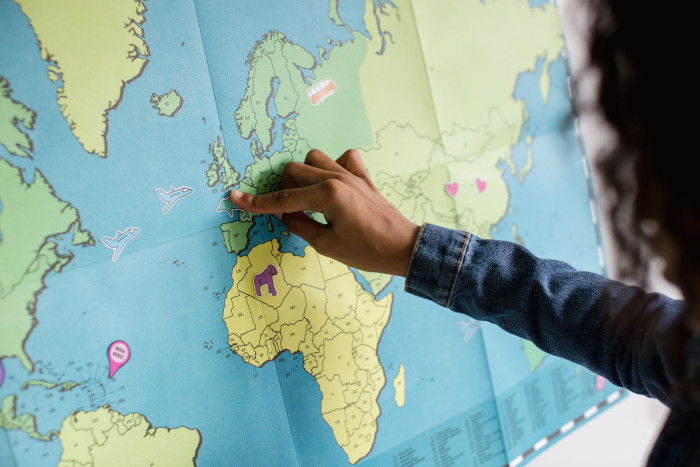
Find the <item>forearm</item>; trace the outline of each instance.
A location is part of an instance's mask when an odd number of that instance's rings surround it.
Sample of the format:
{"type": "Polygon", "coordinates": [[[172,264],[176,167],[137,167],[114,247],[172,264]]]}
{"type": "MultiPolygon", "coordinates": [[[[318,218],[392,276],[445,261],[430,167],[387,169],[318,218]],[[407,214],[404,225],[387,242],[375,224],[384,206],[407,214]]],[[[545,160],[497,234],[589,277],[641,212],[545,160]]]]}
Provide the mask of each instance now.
{"type": "Polygon", "coordinates": [[[682,302],[657,294],[648,294],[636,287],[628,286],[596,274],[578,271],[559,261],[539,259],[518,244],[483,239],[461,232],[429,225],[420,232],[407,274],[406,288],[409,292],[432,300],[455,311],[468,314],[477,319],[492,322],[509,332],[530,340],[543,350],[581,364],[612,381],[635,392],[656,397],[667,404],[674,385],[681,376],[682,368],[671,363],[684,361],[676,353],[683,352],[688,336],[680,320],[682,302]]]}

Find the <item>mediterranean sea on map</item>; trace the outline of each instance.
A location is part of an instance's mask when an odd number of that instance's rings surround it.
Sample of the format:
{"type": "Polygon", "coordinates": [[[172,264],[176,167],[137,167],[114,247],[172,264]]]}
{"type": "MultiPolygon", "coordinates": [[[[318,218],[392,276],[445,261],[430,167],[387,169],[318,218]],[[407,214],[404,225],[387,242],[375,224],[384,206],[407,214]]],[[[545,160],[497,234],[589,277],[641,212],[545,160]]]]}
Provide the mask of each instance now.
{"type": "MultiPolygon", "coordinates": [[[[60,430],[63,419],[73,410],[93,410],[106,404],[122,413],[143,413],[154,426],[197,428],[203,440],[197,454],[197,465],[219,465],[222,459],[235,459],[242,464],[345,465],[349,461],[320,412],[322,394],[314,378],[303,369],[302,355],[285,352],[259,369],[232,353],[221,314],[237,255],[226,253],[219,225],[231,218],[215,209],[226,192],[208,186],[205,171],[210,160],[209,145],[223,135],[228,159],[241,174],[251,162],[250,141],[239,136],[234,113],[245,92],[248,77],[247,54],[267,31],[278,30],[319,59],[318,48],[352,39],[351,33],[328,20],[328,1],[285,2],[278,0],[248,2],[240,15],[213,2],[148,1],[144,30],[151,56],[143,74],[125,87],[119,107],[109,113],[109,158],[87,154],[68,127],[56,103],[56,84],[46,79],[47,63],[40,57],[35,33],[16,2],[0,0],[0,14],[11,27],[0,31],[3,63],[22,63],[0,71],[12,86],[13,96],[38,114],[32,137],[34,159],[12,158],[31,184],[37,166],[61,198],[79,209],[81,220],[97,239],[134,226],[141,230],[118,261],[110,261],[111,251],[98,242],[91,248],[72,248],[69,238],[56,239],[60,252],[73,251],[76,257],[59,273],[49,273],[37,303],[36,324],[24,346],[37,367],[34,375],[27,372],[16,358],[4,359],[5,380],[0,384],[0,399],[18,393],[18,413],[35,413],[38,433],[60,430]],[[164,94],[173,88],[183,98],[183,106],[173,118],[159,116],[150,102],[152,93],[164,94]],[[132,358],[109,380],[106,351],[111,342],[122,339],[128,341],[132,358]],[[85,382],[75,389],[47,398],[42,387],[20,388],[30,378],[85,382]],[[166,214],[154,190],[171,186],[195,189],[166,214]],[[206,59],[239,65],[224,72],[208,68],[201,39],[207,43],[206,59]],[[238,91],[217,96],[219,87],[238,91]]],[[[519,339],[505,338],[498,328],[486,324],[467,341],[459,324],[469,319],[403,293],[403,281],[396,277],[377,297],[393,294],[392,313],[377,350],[387,381],[377,400],[381,409],[374,447],[359,463],[389,463],[396,446],[475,408],[495,419],[502,399],[533,375],[519,339]],[[402,364],[406,369],[406,404],[398,408],[391,383],[402,364]]],[[[513,159],[519,170],[525,163],[528,145],[535,165],[522,182],[503,167],[510,197],[509,212],[492,231],[494,238],[514,241],[514,234],[536,254],[562,259],[582,269],[600,272],[597,231],[592,223],[587,180],[572,120],[563,58],[549,66],[552,85],[547,104],[543,101],[538,83],[543,69],[541,60],[535,71],[520,74],[513,95],[526,102],[529,116],[513,159]],[[556,196],[538,187],[548,185],[556,196]],[[553,224],[543,229],[542,218],[553,224]]],[[[0,453],[13,446],[16,465],[44,465],[61,457],[62,446],[56,438],[49,442],[32,440],[24,432],[0,430],[0,453]]],[[[257,217],[254,239],[245,251],[277,237],[282,251],[302,254],[305,245],[300,239],[283,235],[284,226],[272,217],[257,217]]],[[[350,28],[363,31],[364,3],[341,2],[339,13],[350,28]]],[[[547,355],[534,372],[558,371],[559,360],[547,355]]],[[[524,451],[533,442],[528,436],[507,448],[524,451]]],[[[282,145],[279,131],[270,150],[282,145]]],[[[358,282],[369,290],[368,281],[356,274],[358,282]]],[[[594,377],[584,369],[581,378],[594,377]]]]}

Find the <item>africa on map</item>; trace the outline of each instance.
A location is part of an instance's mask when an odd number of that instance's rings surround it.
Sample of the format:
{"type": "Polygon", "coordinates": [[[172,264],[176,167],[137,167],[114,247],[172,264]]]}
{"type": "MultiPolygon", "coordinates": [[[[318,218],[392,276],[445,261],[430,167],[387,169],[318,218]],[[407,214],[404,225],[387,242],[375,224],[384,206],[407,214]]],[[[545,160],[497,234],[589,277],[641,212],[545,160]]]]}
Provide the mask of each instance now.
{"type": "Polygon", "coordinates": [[[536,454],[535,443],[556,443],[559,431],[593,407],[603,407],[620,397],[621,391],[586,369],[546,354],[529,342],[405,293],[402,278],[356,270],[319,254],[274,217],[246,212],[226,199],[232,187],[255,195],[279,190],[285,163],[303,160],[314,147],[335,158],[351,147],[358,149],[377,189],[409,219],[469,231],[481,237],[519,242],[538,255],[559,258],[580,269],[605,273],[592,189],[567,82],[571,78],[557,6],[537,0],[448,0],[436,5],[414,0],[313,0],[300,7],[281,1],[126,0],[53,2],[0,0],[0,465],[413,465],[421,460],[432,465],[498,466],[529,462],[536,454]]]}

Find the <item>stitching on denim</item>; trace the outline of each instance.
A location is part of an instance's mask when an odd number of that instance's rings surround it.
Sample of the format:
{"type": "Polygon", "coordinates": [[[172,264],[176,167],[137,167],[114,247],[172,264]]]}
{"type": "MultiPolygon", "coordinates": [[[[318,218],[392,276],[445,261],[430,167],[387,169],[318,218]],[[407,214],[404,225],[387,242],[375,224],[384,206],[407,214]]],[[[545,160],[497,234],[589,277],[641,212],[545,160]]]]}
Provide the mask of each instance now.
{"type": "Polygon", "coordinates": [[[451,300],[459,271],[463,256],[467,246],[469,240],[471,236],[470,232],[466,232],[462,247],[457,261],[453,278],[447,299],[444,306],[449,308],[449,304],[451,300]]]}
{"type": "Polygon", "coordinates": [[[419,247],[422,237],[424,231],[428,223],[424,222],[421,228],[412,253],[409,265],[406,276],[405,289],[403,290],[408,291],[408,282],[412,269],[417,251],[419,247]]]}

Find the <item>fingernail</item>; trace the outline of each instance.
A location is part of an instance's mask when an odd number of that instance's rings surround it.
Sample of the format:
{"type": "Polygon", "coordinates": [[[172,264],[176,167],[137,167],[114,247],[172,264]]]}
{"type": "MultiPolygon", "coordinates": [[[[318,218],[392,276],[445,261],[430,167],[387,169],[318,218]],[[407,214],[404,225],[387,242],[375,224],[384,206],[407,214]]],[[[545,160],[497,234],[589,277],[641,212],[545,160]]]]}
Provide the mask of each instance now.
{"type": "Polygon", "coordinates": [[[240,199],[242,193],[238,190],[236,189],[232,189],[229,194],[229,199],[234,200],[240,199]]]}

